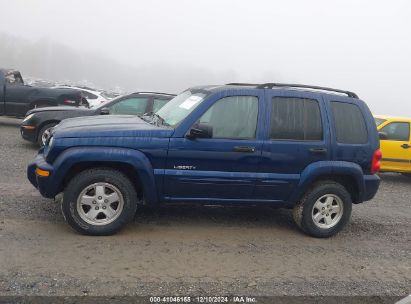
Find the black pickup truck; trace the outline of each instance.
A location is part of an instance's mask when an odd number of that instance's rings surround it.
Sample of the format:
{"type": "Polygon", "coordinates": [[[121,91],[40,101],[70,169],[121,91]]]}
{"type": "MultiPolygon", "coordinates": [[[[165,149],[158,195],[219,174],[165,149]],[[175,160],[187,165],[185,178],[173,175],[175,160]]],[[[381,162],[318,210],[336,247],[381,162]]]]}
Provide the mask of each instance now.
{"type": "Polygon", "coordinates": [[[16,70],[6,69],[0,69],[0,115],[14,116],[19,117],[24,117],[28,110],[39,107],[65,105],[77,106],[84,102],[84,99],[80,91],[73,89],[65,89],[43,88],[25,85],[20,72],[16,70]]]}

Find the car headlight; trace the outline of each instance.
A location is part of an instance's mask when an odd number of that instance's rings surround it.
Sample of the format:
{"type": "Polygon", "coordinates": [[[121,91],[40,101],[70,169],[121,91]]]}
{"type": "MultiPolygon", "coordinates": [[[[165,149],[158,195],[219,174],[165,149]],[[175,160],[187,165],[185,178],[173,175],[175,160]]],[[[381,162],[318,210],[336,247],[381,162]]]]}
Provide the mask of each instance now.
{"type": "Polygon", "coordinates": [[[31,119],[34,115],[34,114],[35,113],[31,114],[25,117],[22,122],[25,122],[31,119]]]}
{"type": "Polygon", "coordinates": [[[54,141],[54,137],[53,136],[49,139],[48,144],[48,146],[51,147],[52,146],[54,141]]]}

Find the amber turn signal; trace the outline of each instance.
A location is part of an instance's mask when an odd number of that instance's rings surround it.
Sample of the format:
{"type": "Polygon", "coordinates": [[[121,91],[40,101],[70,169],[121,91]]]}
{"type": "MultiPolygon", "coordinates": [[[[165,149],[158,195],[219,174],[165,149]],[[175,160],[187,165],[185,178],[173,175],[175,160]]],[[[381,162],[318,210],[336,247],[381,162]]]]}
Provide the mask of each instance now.
{"type": "Polygon", "coordinates": [[[44,177],[48,177],[50,174],[50,172],[45,170],[39,169],[41,168],[36,168],[36,175],[44,177]]]}

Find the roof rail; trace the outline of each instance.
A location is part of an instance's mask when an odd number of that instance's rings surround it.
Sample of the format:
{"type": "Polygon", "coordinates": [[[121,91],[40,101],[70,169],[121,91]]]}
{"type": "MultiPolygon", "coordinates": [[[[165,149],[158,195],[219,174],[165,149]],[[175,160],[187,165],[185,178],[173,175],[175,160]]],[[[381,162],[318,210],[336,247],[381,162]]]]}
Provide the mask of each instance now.
{"type": "Polygon", "coordinates": [[[280,87],[301,88],[313,89],[317,90],[328,91],[346,94],[349,98],[350,97],[358,99],[359,98],[357,94],[356,93],[344,90],[336,89],[326,87],[307,85],[296,84],[276,83],[264,83],[266,84],[261,84],[257,86],[257,88],[266,89],[271,89],[274,87],[280,87]]]}
{"type": "Polygon", "coordinates": [[[225,85],[240,86],[252,86],[256,87],[260,85],[260,84],[243,83],[242,83],[229,83],[225,85]]]}
{"type": "Polygon", "coordinates": [[[135,92],[131,94],[154,94],[163,95],[172,96],[176,96],[176,94],[166,93],[159,92],[145,91],[137,91],[139,92],[135,92]]]}
{"type": "Polygon", "coordinates": [[[303,88],[319,90],[326,91],[335,92],[345,94],[349,97],[355,98],[357,99],[359,98],[357,94],[353,92],[344,90],[330,88],[326,87],[307,85],[296,84],[276,83],[253,84],[247,83],[229,83],[225,85],[246,86],[254,86],[259,89],[271,89],[274,87],[282,87],[299,88],[303,88]]]}

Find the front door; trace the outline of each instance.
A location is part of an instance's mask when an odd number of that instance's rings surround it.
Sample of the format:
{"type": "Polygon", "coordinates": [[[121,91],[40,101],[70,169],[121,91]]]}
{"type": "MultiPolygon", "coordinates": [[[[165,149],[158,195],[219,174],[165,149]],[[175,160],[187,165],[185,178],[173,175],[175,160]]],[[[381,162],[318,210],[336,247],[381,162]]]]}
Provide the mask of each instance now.
{"type": "Polygon", "coordinates": [[[165,175],[165,198],[169,201],[225,202],[246,201],[252,199],[255,182],[255,176],[261,157],[262,141],[259,132],[261,128],[258,124],[261,108],[261,96],[255,95],[229,96],[218,99],[203,113],[198,113],[199,117],[195,124],[206,124],[212,127],[213,133],[211,138],[202,138],[190,139],[186,137],[171,138],[169,149],[165,175]]]}
{"type": "Polygon", "coordinates": [[[328,132],[324,132],[327,128],[326,112],[321,97],[315,93],[283,92],[276,92],[276,90],[266,90],[268,124],[266,128],[267,132],[262,151],[262,161],[259,168],[259,177],[256,183],[255,198],[264,200],[281,202],[287,200],[299,181],[300,175],[308,165],[315,162],[327,160],[330,154],[329,147],[328,132]]]}
{"type": "Polygon", "coordinates": [[[411,153],[410,130],[410,122],[395,122],[395,121],[387,124],[380,129],[379,132],[384,134],[385,138],[380,138],[380,145],[383,156],[381,164],[381,171],[406,172],[411,172],[411,153]]]}

